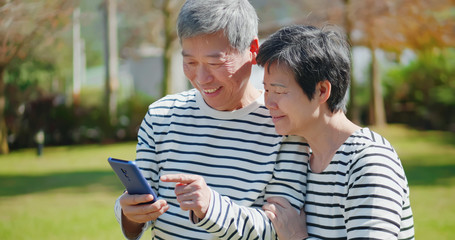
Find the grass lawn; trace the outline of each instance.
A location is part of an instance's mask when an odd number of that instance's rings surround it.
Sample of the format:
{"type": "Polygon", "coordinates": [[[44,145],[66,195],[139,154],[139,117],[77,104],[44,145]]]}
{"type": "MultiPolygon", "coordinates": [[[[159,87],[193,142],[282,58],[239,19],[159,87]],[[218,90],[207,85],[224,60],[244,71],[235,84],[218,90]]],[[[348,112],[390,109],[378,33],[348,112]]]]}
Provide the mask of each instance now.
{"type": "Polygon", "coordinates": [[[107,160],[109,156],[126,159],[134,159],[135,153],[135,143],[121,143],[123,144],[58,147],[45,148],[43,157],[37,157],[35,149],[30,149],[13,152],[9,155],[0,157],[0,239],[124,239],[114,215],[113,210],[115,199],[122,193],[123,188],[108,165],[107,160]]]}
{"type": "MultiPolygon", "coordinates": [[[[123,189],[106,161],[109,156],[126,159],[135,159],[135,143],[121,143],[123,144],[56,147],[45,148],[43,157],[37,157],[34,149],[17,151],[5,156],[0,156],[0,239],[124,239],[114,216],[113,209],[114,202],[123,189]]],[[[411,189],[411,200],[414,216],[417,239],[452,239],[455,234],[455,206],[452,202],[455,198],[455,134],[432,131],[419,131],[408,129],[402,126],[392,125],[387,128],[374,130],[386,137],[394,146],[403,162],[411,189]]],[[[149,235],[145,235],[144,239],[150,239],[149,235]]]]}

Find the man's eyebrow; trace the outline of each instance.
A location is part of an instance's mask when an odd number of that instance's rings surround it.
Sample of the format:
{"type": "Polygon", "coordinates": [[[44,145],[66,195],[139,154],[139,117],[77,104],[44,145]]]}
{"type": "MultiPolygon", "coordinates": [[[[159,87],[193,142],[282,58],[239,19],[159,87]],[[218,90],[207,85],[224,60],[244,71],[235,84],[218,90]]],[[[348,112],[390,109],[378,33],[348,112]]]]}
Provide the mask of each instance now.
{"type": "Polygon", "coordinates": [[[271,83],[270,85],[274,87],[279,87],[286,88],[286,86],[282,84],[278,83],[271,83]]]}
{"type": "MultiPolygon", "coordinates": [[[[211,53],[213,54],[209,54],[204,57],[214,58],[218,58],[222,57],[222,54],[220,53],[211,53]]],[[[181,52],[183,53],[181,53],[183,57],[192,57],[192,55],[184,51],[181,52]]]]}

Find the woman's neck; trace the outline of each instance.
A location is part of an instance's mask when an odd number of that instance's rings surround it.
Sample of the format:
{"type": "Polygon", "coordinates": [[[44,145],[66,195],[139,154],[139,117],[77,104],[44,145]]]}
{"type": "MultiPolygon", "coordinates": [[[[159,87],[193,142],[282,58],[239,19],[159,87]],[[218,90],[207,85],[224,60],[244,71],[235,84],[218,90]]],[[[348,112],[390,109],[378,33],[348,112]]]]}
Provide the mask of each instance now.
{"type": "Polygon", "coordinates": [[[310,159],[310,165],[313,172],[319,173],[325,170],[325,169],[330,163],[336,152],[345,141],[356,131],[360,129],[360,127],[356,125],[346,118],[346,117],[342,111],[325,116],[313,126],[311,126],[311,132],[304,136],[307,140],[312,150],[312,155],[310,159]]]}

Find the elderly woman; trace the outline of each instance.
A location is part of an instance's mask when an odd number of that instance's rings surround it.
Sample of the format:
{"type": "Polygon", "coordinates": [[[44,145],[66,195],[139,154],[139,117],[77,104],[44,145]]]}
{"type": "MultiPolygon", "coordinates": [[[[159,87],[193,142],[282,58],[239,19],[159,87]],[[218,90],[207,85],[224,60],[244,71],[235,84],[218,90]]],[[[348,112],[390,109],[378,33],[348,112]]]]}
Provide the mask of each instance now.
{"type": "Polygon", "coordinates": [[[350,55],[349,46],[341,34],[332,29],[307,26],[294,26],[283,28],[274,34],[261,45],[257,58],[258,64],[265,68],[264,78],[265,98],[266,106],[269,110],[278,133],[284,135],[297,135],[306,138],[311,148],[310,158],[307,175],[306,207],[299,214],[286,200],[279,198],[269,198],[268,203],[263,207],[275,227],[280,239],[414,239],[413,217],[410,205],[408,183],[400,160],[391,144],[383,137],[367,128],[363,128],[350,121],[345,115],[346,95],[350,82],[350,55]]]}

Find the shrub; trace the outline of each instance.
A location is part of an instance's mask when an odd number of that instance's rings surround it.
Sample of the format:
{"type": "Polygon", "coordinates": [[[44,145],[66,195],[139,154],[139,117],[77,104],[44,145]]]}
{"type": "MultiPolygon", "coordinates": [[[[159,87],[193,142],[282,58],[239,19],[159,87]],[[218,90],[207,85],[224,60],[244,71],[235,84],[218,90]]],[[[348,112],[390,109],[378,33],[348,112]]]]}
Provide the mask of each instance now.
{"type": "Polygon", "coordinates": [[[386,90],[385,102],[387,111],[387,118],[392,122],[406,123],[412,126],[427,129],[435,129],[455,131],[455,49],[437,49],[430,51],[421,53],[416,60],[406,66],[400,66],[393,69],[388,72],[384,81],[386,90]]]}

